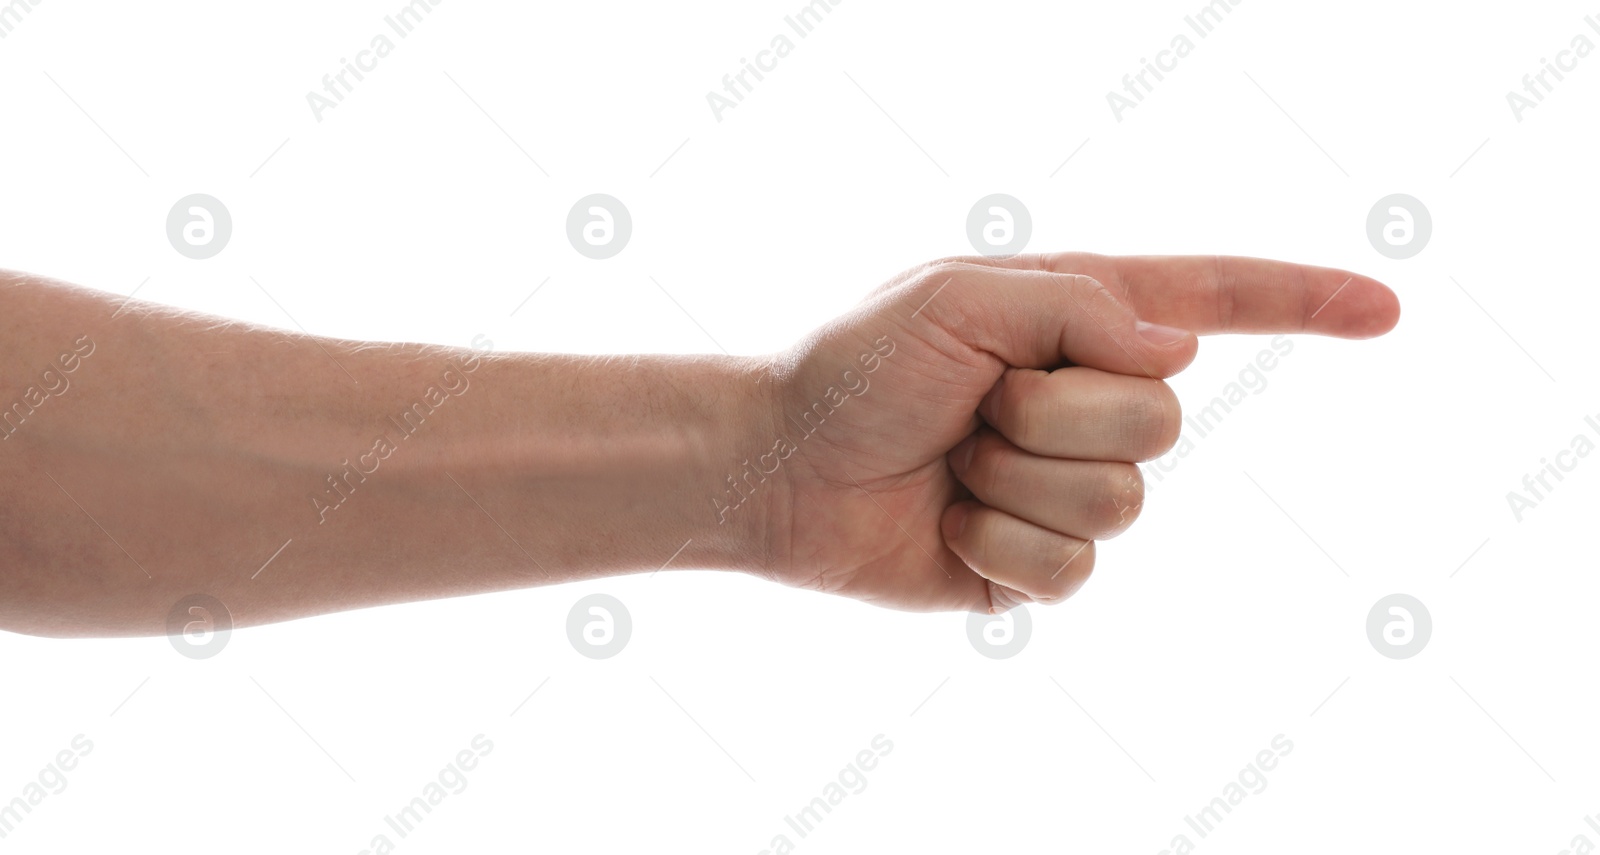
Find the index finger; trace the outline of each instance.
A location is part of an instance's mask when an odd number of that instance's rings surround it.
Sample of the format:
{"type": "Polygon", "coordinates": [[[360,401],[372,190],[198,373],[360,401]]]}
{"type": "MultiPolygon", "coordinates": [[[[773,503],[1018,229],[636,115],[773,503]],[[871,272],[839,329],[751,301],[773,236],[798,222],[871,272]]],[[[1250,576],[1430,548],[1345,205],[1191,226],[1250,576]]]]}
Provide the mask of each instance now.
{"type": "Polygon", "coordinates": [[[1397,324],[1400,311],[1398,298],[1391,289],[1374,279],[1344,270],[1259,258],[1232,256],[1111,256],[1083,253],[1053,253],[1013,257],[1002,264],[1089,275],[1124,297],[1141,319],[1185,329],[1198,334],[1306,332],[1352,339],[1372,338],[1390,331],[1397,324]]]}

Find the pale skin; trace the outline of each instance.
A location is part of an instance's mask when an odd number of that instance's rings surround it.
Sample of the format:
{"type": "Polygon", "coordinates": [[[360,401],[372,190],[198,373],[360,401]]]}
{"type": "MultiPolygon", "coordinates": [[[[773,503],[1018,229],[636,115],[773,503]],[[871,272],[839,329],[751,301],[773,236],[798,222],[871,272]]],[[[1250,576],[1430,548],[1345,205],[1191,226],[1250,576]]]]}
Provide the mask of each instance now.
{"type": "Polygon", "coordinates": [[[1398,322],[1399,302],[1385,285],[1351,272],[1256,259],[1221,257],[1117,257],[1067,253],[938,261],[906,271],[789,350],[767,356],[568,356],[323,338],[204,316],[15,272],[0,275],[0,629],[57,637],[165,634],[174,604],[195,593],[223,602],[236,628],[370,606],[668,568],[731,569],[902,610],[999,612],[1022,603],[1058,603],[1083,585],[1095,563],[1094,543],[1125,531],[1144,504],[1138,462],[1162,455],[1179,439],[1180,404],[1164,381],[1194,360],[1200,334],[1309,333],[1356,339],[1384,334],[1398,322]]]}

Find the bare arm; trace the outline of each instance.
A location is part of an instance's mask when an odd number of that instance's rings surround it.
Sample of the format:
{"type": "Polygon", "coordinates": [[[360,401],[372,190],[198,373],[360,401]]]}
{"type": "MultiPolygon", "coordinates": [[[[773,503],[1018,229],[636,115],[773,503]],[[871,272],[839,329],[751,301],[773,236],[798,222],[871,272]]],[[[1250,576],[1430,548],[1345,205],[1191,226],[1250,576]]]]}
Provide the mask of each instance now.
{"type": "Polygon", "coordinates": [[[383,603],[475,593],[658,567],[688,540],[675,566],[747,569],[763,561],[765,521],[751,513],[728,525],[707,525],[709,497],[720,492],[728,455],[761,405],[754,360],[720,357],[591,357],[493,353],[482,338],[477,349],[336,341],[185,313],[117,297],[21,274],[0,274],[0,523],[0,628],[51,636],[165,633],[168,612],[184,596],[202,592],[225,603],[237,627],[383,603]]]}
{"type": "Polygon", "coordinates": [[[1056,603],[1080,588],[1094,564],[1094,542],[1126,531],[1144,504],[1139,462],[1164,454],[1178,440],[1179,402],[1165,381],[1195,358],[1198,333],[1307,333],[1357,339],[1384,334],[1399,321],[1396,296],[1380,282],[1345,271],[1250,258],[1062,254],[936,261],[904,272],[791,349],[768,358],[635,356],[598,358],[489,352],[488,348],[359,343],[292,334],[120,299],[35,277],[0,273],[0,623],[1,629],[45,635],[160,634],[178,601],[198,593],[219,599],[238,627],[384,603],[450,596],[673,566],[739,570],[900,609],[999,611],[1024,602],[1056,603]]]}

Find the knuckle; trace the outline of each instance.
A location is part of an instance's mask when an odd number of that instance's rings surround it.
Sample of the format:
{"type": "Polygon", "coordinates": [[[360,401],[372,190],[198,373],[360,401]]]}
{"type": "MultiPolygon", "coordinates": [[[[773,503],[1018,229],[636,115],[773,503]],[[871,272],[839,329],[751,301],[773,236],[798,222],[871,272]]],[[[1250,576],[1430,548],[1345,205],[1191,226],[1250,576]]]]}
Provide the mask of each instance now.
{"type": "MultiPolygon", "coordinates": [[[[936,287],[952,279],[961,279],[967,274],[984,266],[958,257],[952,257],[932,262],[925,266],[914,279],[922,284],[936,287]]],[[[952,281],[952,285],[958,284],[952,281]]]]}
{"type": "Polygon", "coordinates": [[[1107,313],[1115,313],[1123,310],[1123,302],[1104,283],[1093,277],[1081,274],[1063,274],[1069,285],[1075,292],[1078,300],[1098,317],[1105,317],[1107,313]]]}
{"type": "Polygon", "coordinates": [[[941,259],[925,265],[914,278],[916,282],[923,285],[940,282],[956,274],[964,262],[953,259],[941,259]]]}
{"type": "Polygon", "coordinates": [[[1092,540],[1076,542],[1067,539],[1055,552],[1052,565],[1053,575],[1042,583],[1040,594],[1036,599],[1045,605],[1060,602],[1076,592],[1092,572],[1095,561],[1095,545],[1092,540]]]}
{"type": "Polygon", "coordinates": [[[1084,274],[1070,274],[1076,281],[1080,288],[1084,288],[1086,293],[1096,295],[1104,295],[1108,297],[1112,296],[1110,292],[1101,281],[1091,276],[1084,274]]]}
{"type": "Polygon", "coordinates": [[[1097,279],[1083,274],[1059,274],[1070,304],[1067,318],[1066,333],[1068,338],[1092,338],[1098,335],[1104,335],[1106,330],[1119,328],[1132,312],[1114,292],[1097,279]]]}
{"type": "Polygon", "coordinates": [[[980,299],[975,299],[975,289],[981,280],[973,274],[985,270],[985,266],[954,258],[931,262],[909,275],[901,287],[906,299],[923,316],[934,320],[946,329],[957,332],[978,327],[987,310],[980,299]]]}
{"type": "Polygon", "coordinates": [[[1124,398],[1120,420],[1122,436],[1129,452],[1138,460],[1145,460],[1160,456],[1172,448],[1178,440],[1182,422],[1181,405],[1170,387],[1162,381],[1151,381],[1151,385],[1141,393],[1124,398]]]}
{"type": "Polygon", "coordinates": [[[1177,443],[1181,433],[1182,423],[1182,406],[1177,394],[1165,381],[1153,381],[1156,390],[1156,396],[1160,403],[1161,426],[1156,450],[1152,456],[1158,456],[1172,449],[1177,443]]]}
{"type": "Polygon", "coordinates": [[[983,256],[969,255],[953,255],[934,259],[926,263],[923,267],[924,271],[957,266],[974,266],[984,264],[985,260],[983,256]]]}
{"type": "Polygon", "coordinates": [[[1144,483],[1142,474],[1137,466],[1131,463],[1114,463],[1106,466],[1099,499],[1094,504],[1093,522],[1102,536],[1123,531],[1136,520],[1144,502],[1144,483]]]}

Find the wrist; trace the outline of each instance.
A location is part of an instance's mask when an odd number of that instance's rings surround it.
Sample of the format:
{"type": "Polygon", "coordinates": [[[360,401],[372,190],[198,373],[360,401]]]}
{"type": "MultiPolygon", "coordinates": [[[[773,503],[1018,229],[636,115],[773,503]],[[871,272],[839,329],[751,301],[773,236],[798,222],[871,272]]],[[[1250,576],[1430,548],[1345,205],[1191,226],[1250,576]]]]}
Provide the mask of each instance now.
{"type": "Polygon", "coordinates": [[[771,548],[770,510],[782,492],[779,473],[761,475],[755,467],[772,431],[772,380],[764,375],[765,360],[749,357],[643,355],[617,359],[528,353],[486,358],[473,383],[483,389],[472,416],[449,427],[454,435],[429,468],[451,467],[455,477],[501,485],[522,497],[521,520],[504,523],[521,540],[518,522],[525,521],[529,550],[559,581],[616,573],[647,572],[662,568],[764,570],[771,548]]]}
{"type": "Polygon", "coordinates": [[[731,546],[738,559],[720,566],[775,580],[780,578],[786,560],[792,503],[792,469],[799,461],[782,427],[779,409],[780,391],[785,374],[782,363],[772,357],[744,358],[730,358],[721,385],[722,410],[731,417],[718,419],[720,433],[712,440],[713,457],[709,470],[716,476],[710,493],[696,505],[702,508],[710,536],[731,546]]]}

